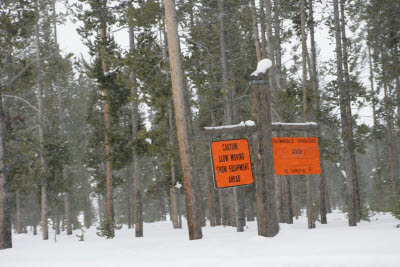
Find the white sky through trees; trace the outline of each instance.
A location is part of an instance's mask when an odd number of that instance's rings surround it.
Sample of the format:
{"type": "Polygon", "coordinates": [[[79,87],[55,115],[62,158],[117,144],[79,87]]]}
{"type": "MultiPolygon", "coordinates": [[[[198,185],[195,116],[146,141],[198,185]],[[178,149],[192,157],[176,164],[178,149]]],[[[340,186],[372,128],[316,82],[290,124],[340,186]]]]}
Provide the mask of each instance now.
{"type": "MultiPolygon", "coordinates": [[[[86,60],[91,61],[88,49],[84,44],[76,30],[83,22],[72,22],[69,16],[65,23],[58,25],[58,39],[61,50],[63,54],[73,53],[77,60],[82,56],[86,60]]],[[[322,23],[318,23],[318,25],[315,29],[315,36],[319,55],[317,65],[319,70],[327,62],[335,59],[335,45],[333,37],[329,36],[329,31],[327,26],[322,23]]],[[[292,58],[294,54],[301,54],[300,38],[295,35],[290,41],[283,44],[283,55],[282,62],[287,68],[293,63],[292,58]],[[297,46],[297,50],[293,53],[292,46],[297,46]]],[[[372,109],[371,103],[367,103],[364,97],[357,100],[365,105],[359,109],[357,106],[353,105],[353,114],[358,114],[357,124],[364,123],[369,126],[373,126],[372,109]]],[[[123,50],[128,51],[129,47],[129,39],[128,28],[119,29],[115,27],[113,34],[116,42],[123,50]]],[[[322,3],[315,3],[315,11],[316,23],[330,15],[331,11],[327,9],[327,0],[322,3]]],[[[364,62],[360,62],[358,67],[361,71],[360,78],[365,87],[370,90],[369,72],[367,58],[364,62]]],[[[321,77],[320,74],[319,79],[321,89],[333,79],[336,78],[333,76],[321,77]]],[[[57,2],[57,9],[61,12],[66,12],[66,7],[62,4],[57,2]]],[[[353,37],[352,32],[348,30],[347,34],[350,39],[353,37]]],[[[288,27],[290,22],[284,21],[284,27],[288,27]]],[[[254,62],[254,70],[257,66],[257,62],[254,62]]],[[[341,114],[337,109],[336,114],[341,114]]],[[[185,39],[181,38],[181,44],[185,39]]],[[[149,127],[148,122],[145,126],[149,127]]],[[[70,1],[71,4],[76,1],[70,1]]],[[[381,94],[379,97],[384,98],[381,94]]],[[[185,47],[183,43],[181,47],[185,47]]],[[[258,1],[255,2],[258,6],[258,1]]],[[[308,43],[308,48],[311,46],[308,43]]],[[[365,44],[363,50],[365,50],[365,44]]],[[[308,37],[308,42],[310,41],[308,37]]]]}

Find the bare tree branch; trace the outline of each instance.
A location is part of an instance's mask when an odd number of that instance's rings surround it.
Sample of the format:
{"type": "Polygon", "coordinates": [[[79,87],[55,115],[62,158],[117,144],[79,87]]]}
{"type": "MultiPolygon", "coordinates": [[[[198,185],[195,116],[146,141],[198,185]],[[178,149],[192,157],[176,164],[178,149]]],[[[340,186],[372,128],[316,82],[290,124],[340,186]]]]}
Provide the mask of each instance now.
{"type": "Polygon", "coordinates": [[[7,82],[3,85],[0,85],[0,89],[7,87],[14,83],[27,69],[37,62],[40,61],[48,59],[54,56],[58,52],[51,54],[50,56],[34,60],[24,67],[17,75],[12,78],[7,82]]]}

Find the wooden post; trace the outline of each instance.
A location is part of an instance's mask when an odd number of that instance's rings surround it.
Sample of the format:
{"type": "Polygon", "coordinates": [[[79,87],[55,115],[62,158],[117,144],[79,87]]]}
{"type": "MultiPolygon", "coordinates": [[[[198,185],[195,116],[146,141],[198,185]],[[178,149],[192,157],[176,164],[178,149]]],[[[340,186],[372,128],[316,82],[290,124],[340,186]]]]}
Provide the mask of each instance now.
{"type": "Polygon", "coordinates": [[[271,115],[271,101],[268,81],[265,75],[261,74],[257,76],[251,76],[250,88],[251,108],[252,117],[255,121],[257,126],[257,139],[255,148],[254,146],[255,170],[256,192],[257,214],[258,235],[268,237],[273,237],[278,233],[279,229],[276,211],[276,197],[274,175],[274,170],[272,150],[272,138],[271,115]]]}

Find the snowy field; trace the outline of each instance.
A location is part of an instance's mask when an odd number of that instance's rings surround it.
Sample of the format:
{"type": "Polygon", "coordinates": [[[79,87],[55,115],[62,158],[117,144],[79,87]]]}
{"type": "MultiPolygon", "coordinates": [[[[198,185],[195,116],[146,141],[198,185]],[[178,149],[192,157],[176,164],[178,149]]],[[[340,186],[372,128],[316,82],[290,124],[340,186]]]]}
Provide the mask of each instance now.
{"type": "Polygon", "coordinates": [[[349,228],[344,214],[336,212],[328,215],[328,225],[317,224],[317,228],[312,230],[306,229],[306,218],[302,217],[292,225],[280,224],[280,234],[273,238],[265,238],[257,236],[255,221],[248,223],[248,227],[244,233],[237,233],[233,227],[209,227],[203,228],[203,240],[189,241],[186,226],[179,230],[173,230],[170,222],[161,222],[144,225],[145,238],[135,238],[133,229],[124,228],[116,232],[116,238],[109,240],[97,236],[95,228],[85,231],[85,242],[79,242],[76,236],[81,231],[75,231],[73,236],[62,235],[57,237],[57,242],[54,241],[54,231],[50,234],[51,239],[43,242],[40,235],[34,236],[30,233],[23,235],[13,235],[13,242],[14,248],[0,251],[0,267],[80,267],[99,267],[138,266],[143,267],[186,266],[227,266],[231,267],[264,266],[380,266],[400,266],[400,228],[395,228],[400,222],[388,214],[375,215],[370,222],[361,222],[358,227],[349,228]]]}

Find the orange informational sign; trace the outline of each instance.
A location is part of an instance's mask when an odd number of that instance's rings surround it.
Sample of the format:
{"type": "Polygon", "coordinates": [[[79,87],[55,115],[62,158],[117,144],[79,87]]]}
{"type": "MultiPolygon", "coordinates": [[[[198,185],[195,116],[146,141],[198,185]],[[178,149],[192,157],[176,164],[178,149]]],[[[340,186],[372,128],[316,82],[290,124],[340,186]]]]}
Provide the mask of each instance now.
{"type": "Polygon", "coordinates": [[[273,154],[275,173],[277,175],[292,175],[315,174],[320,174],[321,171],[320,167],[320,163],[318,143],[318,139],[314,137],[281,137],[277,138],[272,138],[273,154]]]}
{"type": "Polygon", "coordinates": [[[222,188],[235,186],[248,185],[253,183],[253,177],[248,143],[248,139],[238,139],[236,140],[230,140],[211,142],[211,153],[213,165],[214,178],[214,184],[216,188],[222,188]]]}

